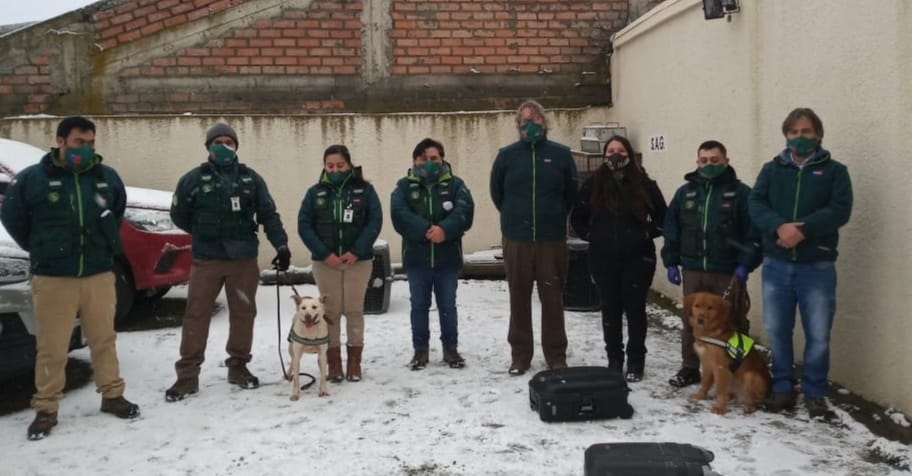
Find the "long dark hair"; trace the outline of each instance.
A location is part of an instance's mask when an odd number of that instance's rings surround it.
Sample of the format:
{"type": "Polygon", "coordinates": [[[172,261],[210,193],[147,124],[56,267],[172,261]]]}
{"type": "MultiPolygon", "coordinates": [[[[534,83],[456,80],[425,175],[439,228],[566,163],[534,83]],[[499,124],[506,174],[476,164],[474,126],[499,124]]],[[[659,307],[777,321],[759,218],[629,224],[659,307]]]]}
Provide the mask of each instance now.
{"type": "Polygon", "coordinates": [[[616,141],[622,144],[626,151],[629,159],[628,164],[622,169],[625,181],[629,183],[629,193],[625,193],[614,177],[614,172],[605,163],[594,173],[591,179],[591,188],[590,203],[593,209],[601,209],[615,215],[620,213],[623,200],[630,200],[629,208],[637,219],[643,223],[647,223],[647,217],[654,208],[649,191],[649,177],[637,164],[634,150],[629,140],[621,136],[612,136],[606,144],[603,150],[603,156],[609,144],[616,141]]]}

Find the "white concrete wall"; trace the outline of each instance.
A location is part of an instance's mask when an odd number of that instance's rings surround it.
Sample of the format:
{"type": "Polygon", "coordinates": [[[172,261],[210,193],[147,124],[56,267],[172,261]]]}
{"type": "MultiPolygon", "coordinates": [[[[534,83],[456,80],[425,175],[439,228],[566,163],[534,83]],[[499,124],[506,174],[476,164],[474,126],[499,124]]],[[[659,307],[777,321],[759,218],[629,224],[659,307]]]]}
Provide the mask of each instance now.
{"type": "MultiPolygon", "coordinates": [[[[474,227],[463,239],[466,253],[487,249],[500,242],[499,218],[489,196],[489,179],[491,166],[499,148],[516,140],[515,113],[511,111],[495,112],[386,114],[379,115],[241,116],[218,117],[208,116],[96,117],[96,147],[107,163],[117,169],[127,184],[173,191],[179,177],[191,168],[207,160],[204,142],[206,128],[218,121],[225,121],[234,127],[239,137],[239,158],[264,177],[277,204],[290,240],[294,266],[310,264],[310,255],[297,235],[297,213],[306,190],[317,181],[322,165],[322,153],[329,144],[340,143],[350,147],[355,165],[363,165],[364,175],[376,187],[384,209],[384,224],[380,237],[390,242],[392,260],[400,260],[401,242],[389,219],[389,198],[396,181],[404,176],[412,161],[411,154],[416,142],[431,136],[444,144],[447,160],[453,164],[455,173],[466,181],[476,203],[474,227]]],[[[578,149],[583,124],[605,120],[606,107],[554,111],[551,115],[552,125],[551,138],[578,149]]],[[[0,135],[44,148],[52,146],[58,118],[36,118],[0,119],[0,135]]],[[[261,233],[261,265],[266,268],[275,253],[261,233]]]]}
{"type": "MultiPolygon", "coordinates": [[[[825,129],[824,146],[849,168],[854,187],[855,202],[852,220],[841,231],[837,314],[832,339],[832,379],[874,400],[912,412],[912,354],[908,350],[912,327],[908,307],[912,296],[910,244],[912,225],[908,188],[912,175],[908,162],[912,152],[912,27],[912,1],[855,2],[847,0],[741,1],[743,11],[726,20],[704,21],[700,0],[668,0],[616,35],[612,60],[613,100],[611,119],[625,123],[636,147],[644,151],[644,163],[668,198],[683,181],[681,176],[695,166],[696,147],[704,139],[716,139],[725,143],[739,176],[751,185],[763,164],[785,146],[780,123],[793,107],[811,107],[821,116],[825,129]],[[664,135],[666,151],[649,151],[650,136],[664,135]]],[[[752,330],[762,331],[759,271],[749,278],[754,305],[752,330]]],[[[680,290],[669,285],[660,271],[653,286],[666,293],[678,295],[680,290]]],[[[796,355],[800,358],[804,342],[798,342],[796,355]]]]}

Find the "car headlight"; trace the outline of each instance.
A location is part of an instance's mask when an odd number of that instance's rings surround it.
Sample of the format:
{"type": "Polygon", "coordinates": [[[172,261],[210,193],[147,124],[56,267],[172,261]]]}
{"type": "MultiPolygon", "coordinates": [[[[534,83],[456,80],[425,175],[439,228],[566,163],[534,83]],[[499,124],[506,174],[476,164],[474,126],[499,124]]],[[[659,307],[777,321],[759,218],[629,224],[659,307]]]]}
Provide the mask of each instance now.
{"type": "Polygon", "coordinates": [[[173,232],[179,230],[171,220],[169,211],[148,209],[132,208],[128,208],[125,212],[124,219],[128,221],[130,224],[139,229],[152,232],[173,232]]]}

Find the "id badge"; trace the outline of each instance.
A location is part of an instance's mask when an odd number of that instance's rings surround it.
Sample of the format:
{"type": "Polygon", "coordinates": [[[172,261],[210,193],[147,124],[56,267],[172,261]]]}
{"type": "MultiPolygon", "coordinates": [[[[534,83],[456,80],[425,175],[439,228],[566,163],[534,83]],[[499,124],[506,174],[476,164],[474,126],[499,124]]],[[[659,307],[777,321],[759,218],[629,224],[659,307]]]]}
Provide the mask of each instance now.
{"type": "Polygon", "coordinates": [[[343,222],[346,223],[352,223],[353,221],[353,217],[354,213],[352,209],[348,208],[350,209],[345,209],[343,215],[343,222]]]}
{"type": "Polygon", "coordinates": [[[241,210],[240,201],[240,200],[239,196],[234,196],[230,197],[232,211],[237,212],[241,210]]]}

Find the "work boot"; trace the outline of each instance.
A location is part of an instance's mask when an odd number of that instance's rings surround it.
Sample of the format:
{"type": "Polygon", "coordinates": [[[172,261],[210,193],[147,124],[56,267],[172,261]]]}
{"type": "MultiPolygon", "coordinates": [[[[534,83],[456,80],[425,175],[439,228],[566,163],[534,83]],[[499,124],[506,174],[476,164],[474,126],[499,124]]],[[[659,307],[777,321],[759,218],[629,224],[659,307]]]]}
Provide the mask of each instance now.
{"type": "Polygon", "coordinates": [[[639,382],[643,379],[644,373],[644,365],[640,364],[632,364],[628,363],[627,370],[625,376],[625,380],[630,383],[634,383],[639,382]]]}
{"type": "Polygon", "coordinates": [[[250,373],[245,364],[241,364],[236,366],[232,366],[228,368],[228,382],[231,384],[235,384],[244,389],[255,389],[259,387],[259,382],[258,378],[250,373]]]}
{"type": "Polygon", "coordinates": [[[51,428],[57,425],[57,412],[50,412],[38,411],[33,422],[28,426],[27,439],[33,441],[42,439],[50,434],[51,428]]]}
{"type": "Polygon", "coordinates": [[[463,357],[459,354],[456,347],[447,347],[449,348],[444,348],[443,359],[450,367],[456,369],[465,367],[465,361],[463,357]]]}
{"type": "Polygon", "coordinates": [[[825,421],[829,421],[836,418],[836,414],[829,407],[824,397],[805,397],[804,404],[808,411],[809,415],[812,419],[821,419],[825,421]]]}
{"type": "Polygon", "coordinates": [[[701,379],[700,369],[682,367],[668,382],[672,387],[681,388],[700,383],[701,379]]]}
{"type": "Polygon", "coordinates": [[[524,374],[529,370],[530,366],[529,364],[522,364],[517,362],[513,362],[510,366],[508,372],[510,376],[520,376],[524,374]]]}
{"type": "Polygon", "coordinates": [[[347,380],[351,382],[358,382],[362,380],[361,362],[363,346],[359,346],[347,345],[347,380]]]}
{"type": "Polygon", "coordinates": [[[111,398],[103,398],[102,401],[100,410],[104,413],[112,414],[123,419],[132,419],[138,417],[140,414],[139,406],[127,400],[122,396],[111,398]]]}
{"type": "Polygon", "coordinates": [[[427,365],[429,361],[429,354],[428,350],[416,350],[412,359],[409,364],[412,371],[423,370],[427,365]]]}
{"type": "Polygon", "coordinates": [[[792,391],[780,392],[774,392],[764,400],[761,406],[764,411],[775,413],[785,410],[792,410],[795,406],[797,397],[795,391],[791,390],[792,391]]]}
{"type": "Polygon", "coordinates": [[[341,348],[338,346],[328,348],[327,352],[328,370],[328,375],[327,377],[330,382],[337,383],[342,382],[344,378],[341,360],[341,348]]]}
{"type": "Polygon", "coordinates": [[[175,402],[183,399],[191,395],[196,394],[199,390],[198,377],[189,377],[187,378],[179,378],[165,393],[165,398],[167,402],[175,402]]]}

